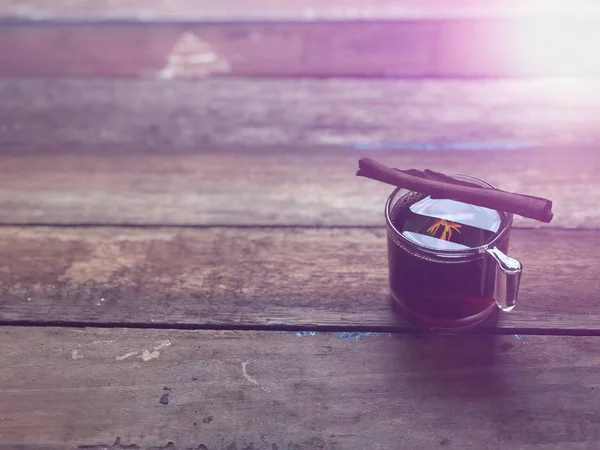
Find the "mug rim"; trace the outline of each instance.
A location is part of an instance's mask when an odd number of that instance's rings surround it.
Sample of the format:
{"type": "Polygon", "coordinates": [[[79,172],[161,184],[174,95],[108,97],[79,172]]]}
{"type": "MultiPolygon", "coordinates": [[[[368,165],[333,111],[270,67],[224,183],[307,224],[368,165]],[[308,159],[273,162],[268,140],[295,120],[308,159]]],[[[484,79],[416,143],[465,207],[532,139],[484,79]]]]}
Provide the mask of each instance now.
{"type": "MultiPolygon", "coordinates": [[[[390,211],[392,199],[400,190],[405,189],[409,192],[416,192],[405,188],[397,187],[389,196],[385,204],[385,215],[388,232],[392,234],[391,238],[397,243],[402,246],[406,246],[421,253],[440,258],[454,259],[458,258],[462,259],[466,258],[471,259],[482,256],[488,248],[492,247],[503,238],[505,234],[509,231],[513,221],[513,213],[495,210],[506,219],[502,221],[501,227],[496,233],[492,241],[478,247],[461,250],[449,250],[429,248],[418,244],[407,238],[396,228],[391,219],[390,211]]],[[[484,187],[496,189],[496,186],[480,178],[464,174],[452,174],[451,177],[462,179],[465,181],[476,181],[484,187]]]]}

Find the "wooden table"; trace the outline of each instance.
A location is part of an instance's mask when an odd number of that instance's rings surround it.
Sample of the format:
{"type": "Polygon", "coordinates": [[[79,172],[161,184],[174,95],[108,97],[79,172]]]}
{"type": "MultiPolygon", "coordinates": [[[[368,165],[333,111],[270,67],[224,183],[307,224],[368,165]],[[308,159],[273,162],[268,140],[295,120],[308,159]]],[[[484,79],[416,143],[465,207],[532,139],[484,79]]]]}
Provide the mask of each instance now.
{"type": "Polygon", "coordinates": [[[390,73],[445,76],[464,69],[471,76],[508,67],[477,65],[464,68],[459,61],[430,50],[453,22],[430,5],[421,9],[394,10],[390,1],[367,10],[356,1],[335,12],[322,1],[289,3],[289,7],[254,0],[255,8],[209,8],[215,2],[136,2],[53,2],[0,2],[5,24],[0,28],[0,256],[0,449],[364,450],[369,449],[596,449],[600,445],[599,312],[600,160],[596,143],[600,137],[600,82],[596,80],[382,78],[390,73]],[[550,225],[516,218],[510,253],[522,261],[525,269],[518,308],[468,333],[449,337],[422,332],[397,317],[388,298],[386,241],[382,209],[390,188],[354,175],[359,157],[366,155],[402,168],[426,168],[479,175],[504,189],[552,198],[556,216],[550,225]],[[390,32],[398,40],[408,14],[427,45],[408,49],[406,59],[389,57],[392,48],[372,46],[390,32]],[[340,19],[343,11],[374,21],[323,23],[340,19]],[[223,11],[237,11],[233,21],[223,23],[223,11]],[[114,52],[105,51],[107,43],[119,43],[114,52]],[[286,50],[276,59],[268,49],[286,50]],[[178,67],[186,54],[198,56],[178,67]],[[375,22],[386,13],[394,22],[375,22]]]}

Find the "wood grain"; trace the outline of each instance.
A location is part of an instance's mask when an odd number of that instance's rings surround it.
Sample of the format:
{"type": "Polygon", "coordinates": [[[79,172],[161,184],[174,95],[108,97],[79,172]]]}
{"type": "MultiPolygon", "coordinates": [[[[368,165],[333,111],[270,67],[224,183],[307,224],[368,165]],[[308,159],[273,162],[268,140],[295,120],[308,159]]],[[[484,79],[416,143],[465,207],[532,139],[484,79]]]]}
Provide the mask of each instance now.
{"type": "Polygon", "coordinates": [[[449,448],[548,449],[589,449],[598,445],[600,433],[598,419],[597,338],[519,336],[487,337],[438,337],[325,334],[301,337],[273,332],[191,332],[134,330],[24,329],[6,327],[0,330],[3,397],[0,409],[0,448],[30,450],[45,445],[63,449],[86,448],[135,448],[143,449],[272,450],[363,450],[367,448],[397,448],[398,444],[411,449],[449,448]],[[167,405],[158,402],[165,393],[169,398],[167,405]]]}
{"type": "Polygon", "coordinates": [[[130,23],[74,24],[16,24],[0,27],[0,77],[51,77],[72,76],[101,77],[106,76],[175,79],[194,79],[217,76],[367,77],[450,77],[597,76],[600,71],[594,45],[600,36],[598,29],[599,17],[566,20],[562,18],[529,19],[525,21],[488,20],[466,21],[347,21],[336,23],[317,22],[195,23],[134,24],[130,23]],[[561,43],[547,51],[549,38],[561,43]],[[560,65],[557,60],[567,61],[560,65]]]}
{"type": "Polygon", "coordinates": [[[437,0],[373,0],[368,3],[358,0],[222,0],[218,2],[207,0],[56,0],[50,2],[43,0],[3,0],[0,4],[0,17],[34,20],[75,20],[80,21],[116,19],[141,21],[182,20],[220,21],[226,20],[316,20],[357,19],[389,19],[506,18],[516,18],[536,16],[587,16],[600,13],[600,5],[584,0],[565,2],[546,2],[538,0],[528,0],[517,2],[497,0],[483,2],[474,0],[448,0],[441,2],[437,0]]]}
{"type": "Polygon", "coordinates": [[[359,158],[367,155],[393,167],[431,169],[449,173],[466,173],[489,180],[501,189],[544,197],[553,201],[554,219],[548,224],[515,216],[515,227],[600,228],[600,185],[596,175],[600,172],[600,162],[595,148],[563,148],[528,150],[462,151],[365,150],[316,147],[245,147],[172,149],[165,145],[163,150],[116,147],[85,148],[71,145],[70,149],[57,147],[47,149],[5,148],[0,154],[0,223],[11,224],[250,225],[357,226],[384,225],[383,208],[388,195],[394,190],[391,186],[355,176],[359,158]]]}
{"type": "MultiPolygon", "coordinates": [[[[283,228],[261,229],[243,228],[163,229],[3,227],[0,232],[0,319],[7,324],[18,322],[141,325],[196,327],[323,327],[415,330],[396,315],[388,295],[386,235],[382,229],[305,229],[283,228]]],[[[519,304],[513,312],[501,315],[498,325],[492,319],[483,329],[503,333],[523,329],[598,333],[600,318],[594,307],[600,287],[597,270],[600,259],[597,231],[524,230],[516,229],[511,239],[510,254],[522,261],[524,268],[519,304]]]]}
{"type": "MultiPolygon", "coordinates": [[[[333,25],[324,23],[300,24],[289,23],[221,24],[162,24],[154,26],[124,24],[82,25],[7,26],[0,29],[0,77],[58,76],[135,77],[171,79],[229,75],[242,76],[375,76],[383,75],[418,76],[437,73],[438,69],[433,58],[435,33],[440,27],[429,24],[407,22],[403,23],[346,23],[333,25]]],[[[442,69],[446,71],[459,70],[448,57],[442,69]]],[[[475,68],[484,71],[501,70],[501,62],[493,66],[475,68]]]]}
{"type": "Polygon", "coordinates": [[[600,80],[508,80],[500,81],[299,79],[208,79],[200,81],[54,80],[0,80],[0,142],[3,148],[11,144],[56,148],[65,145],[91,146],[128,144],[155,148],[218,145],[266,146],[271,145],[331,145],[400,148],[404,145],[427,149],[507,147],[525,147],[594,146],[600,139],[600,80]]]}

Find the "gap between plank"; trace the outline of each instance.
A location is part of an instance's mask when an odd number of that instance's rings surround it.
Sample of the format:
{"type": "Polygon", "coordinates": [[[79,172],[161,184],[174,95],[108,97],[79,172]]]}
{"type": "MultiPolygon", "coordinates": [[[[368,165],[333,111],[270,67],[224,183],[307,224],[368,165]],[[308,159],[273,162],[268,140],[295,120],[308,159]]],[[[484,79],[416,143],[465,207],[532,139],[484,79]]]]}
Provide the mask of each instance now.
{"type": "MultiPolygon", "coordinates": [[[[348,230],[374,230],[383,231],[386,229],[385,225],[312,225],[278,224],[274,225],[256,224],[175,224],[163,223],[141,224],[117,223],[50,223],[8,222],[0,222],[0,228],[20,227],[27,228],[121,228],[132,229],[136,228],[143,229],[155,228],[194,229],[253,229],[257,230],[284,229],[315,230],[335,230],[339,229],[348,230]]],[[[540,227],[513,226],[511,229],[526,230],[545,230],[575,232],[576,231],[591,231],[600,230],[594,227],[590,228],[572,228],[547,226],[540,227]]]]}
{"type": "Polygon", "coordinates": [[[551,329],[525,328],[472,329],[454,332],[436,332],[416,328],[412,329],[402,329],[392,326],[367,326],[323,325],[319,326],[301,325],[222,325],[162,323],[158,322],[146,323],[142,322],[122,323],[117,322],[111,323],[102,323],[79,321],[50,321],[46,322],[22,320],[16,321],[0,320],[0,327],[71,328],[136,329],[166,330],[211,331],[245,331],[304,332],[308,331],[319,332],[326,332],[389,333],[401,335],[428,335],[435,336],[444,335],[448,336],[465,334],[478,335],[515,335],[556,336],[575,336],[589,337],[600,336],[600,330],[563,329],[559,328],[551,329]]]}

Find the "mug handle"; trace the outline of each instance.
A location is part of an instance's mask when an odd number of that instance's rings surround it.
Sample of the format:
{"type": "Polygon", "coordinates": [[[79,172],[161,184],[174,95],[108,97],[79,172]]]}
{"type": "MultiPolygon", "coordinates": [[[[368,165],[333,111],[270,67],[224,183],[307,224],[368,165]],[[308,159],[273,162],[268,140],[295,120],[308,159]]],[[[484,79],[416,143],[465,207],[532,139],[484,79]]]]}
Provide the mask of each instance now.
{"type": "Polygon", "coordinates": [[[487,253],[493,258],[496,264],[495,284],[493,296],[497,305],[502,311],[509,312],[515,307],[517,301],[518,293],[522,271],[522,266],[519,261],[506,255],[496,247],[492,249],[487,249],[487,253]]]}

